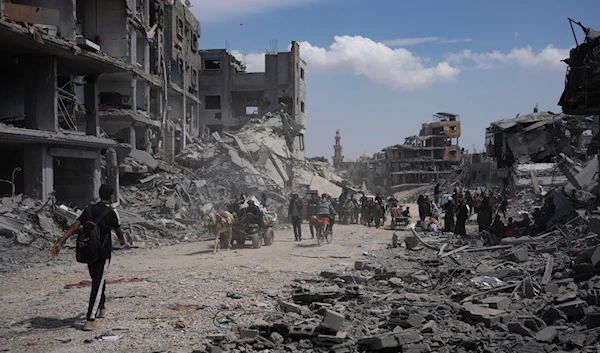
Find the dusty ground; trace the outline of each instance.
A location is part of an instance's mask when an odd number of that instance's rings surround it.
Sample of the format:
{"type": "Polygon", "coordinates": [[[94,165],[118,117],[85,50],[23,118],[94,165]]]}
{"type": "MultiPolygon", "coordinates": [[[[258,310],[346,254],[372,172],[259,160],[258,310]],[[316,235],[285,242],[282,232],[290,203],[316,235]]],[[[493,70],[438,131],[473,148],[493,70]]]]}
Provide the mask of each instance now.
{"type": "MultiPolygon", "coordinates": [[[[199,347],[207,334],[226,331],[216,326],[213,319],[217,313],[231,315],[232,321],[251,320],[253,311],[266,312],[275,308],[277,295],[286,296],[282,288],[303,272],[337,269],[353,266],[354,260],[363,257],[363,251],[376,252],[391,243],[392,231],[356,225],[336,225],[333,243],[320,246],[310,236],[308,225],[303,224],[303,242],[295,242],[291,228],[277,229],[275,243],[271,246],[253,250],[249,245],[212,255],[212,242],[185,243],[151,250],[138,249],[114,252],[108,280],[140,278],[138,282],[108,284],[107,289],[108,318],[101,319],[103,329],[93,332],[82,332],[90,287],[65,289],[66,285],[89,279],[85,265],[74,262],[33,270],[24,270],[0,275],[0,352],[146,352],[189,352],[199,347]],[[122,337],[116,341],[98,341],[95,337],[106,332],[122,337]],[[176,321],[183,321],[187,327],[183,330],[173,327],[176,321]]],[[[62,257],[74,257],[73,253],[65,252],[62,257]]]]}

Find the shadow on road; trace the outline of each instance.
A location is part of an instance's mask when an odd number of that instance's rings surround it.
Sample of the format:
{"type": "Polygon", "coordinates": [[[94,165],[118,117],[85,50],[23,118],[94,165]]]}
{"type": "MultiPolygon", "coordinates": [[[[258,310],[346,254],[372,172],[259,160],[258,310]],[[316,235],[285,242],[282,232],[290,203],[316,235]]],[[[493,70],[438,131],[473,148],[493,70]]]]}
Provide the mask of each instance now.
{"type": "Polygon", "coordinates": [[[85,317],[81,316],[76,317],[61,319],[54,317],[37,317],[29,318],[13,324],[10,326],[15,327],[27,325],[32,329],[54,329],[69,328],[69,327],[81,329],[83,326],[83,321],[85,317]]]}

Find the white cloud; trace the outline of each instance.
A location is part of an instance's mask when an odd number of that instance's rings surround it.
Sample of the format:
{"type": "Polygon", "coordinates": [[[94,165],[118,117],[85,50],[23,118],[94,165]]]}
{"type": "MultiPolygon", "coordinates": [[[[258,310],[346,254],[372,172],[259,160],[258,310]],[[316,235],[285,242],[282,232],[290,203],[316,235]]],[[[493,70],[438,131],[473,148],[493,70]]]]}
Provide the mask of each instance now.
{"type": "MultiPolygon", "coordinates": [[[[364,77],[375,83],[382,84],[392,88],[408,91],[425,88],[437,83],[449,82],[454,81],[460,72],[460,69],[453,67],[445,61],[433,66],[424,66],[429,59],[419,57],[404,48],[393,49],[379,42],[359,36],[336,36],[333,43],[327,48],[314,46],[308,42],[299,42],[301,57],[307,62],[309,72],[347,72],[364,77]]],[[[232,51],[233,55],[239,60],[246,65],[249,72],[264,72],[264,54],[251,53],[245,55],[238,51],[232,51]]]]}
{"type": "Polygon", "coordinates": [[[561,61],[569,56],[569,49],[561,49],[555,48],[551,45],[548,45],[536,55],[530,46],[512,49],[509,53],[505,54],[497,50],[485,53],[475,53],[470,50],[465,50],[458,53],[447,55],[447,61],[454,64],[461,64],[467,62],[475,63],[477,68],[486,69],[492,68],[498,65],[505,64],[511,64],[518,65],[522,67],[535,67],[553,69],[565,69],[565,64],[561,61]]]}
{"type": "Polygon", "coordinates": [[[368,79],[373,82],[385,85],[395,89],[401,89],[407,91],[426,88],[434,84],[454,81],[460,72],[460,69],[453,67],[445,61],[433,66],[424,66],[424,59],[403,48],[393,49],[382,43],[359,36],[335,36],[333,44],[326,48],[311,45],[309,42],[300,42],[301,57],[307,61],[309,72],[350,72],[368,79]]]}
{"type": "MultiPolygon", "coordinates": [[[[232,19],[247,15],[251,15],[260,13],[273,12],[284,8],[300,6],[312,3],[320,0],[228,0],[222,0],[218,1],[208,0],[190,0],[192,5],[190,9],[201,22],[218,22],[232,19]]],[[[239,21],[243,24],[243,18],[239,21]]]]}
{"type": "Polygon", "coordinates": [[[380,42],[388,46],[393,47],[409,46],[414,45],[430,42],[437,42],[443,38],[432,36],[431,37],[409,38],[401,38],[390,40],[385,40],[380,42]]]}
{"type": "Polygon", "coordinates": [[[441,44],[450,44],[471,42],[472,40],[471,38],[457,39],[447,39],[442,37],[432,36],[427,37],[402,38],[387,40],[380,42],[391,47],[400,47],[416,45],[426,43],[433,42],[441,44]]]}
{"type": "Polygon", "coordinates": [[[245,54],[237,50],[232,50],[231,54],[244,65],[246,66],[246,72],[265,72],[265,54],[255,53],[245,54]]]}

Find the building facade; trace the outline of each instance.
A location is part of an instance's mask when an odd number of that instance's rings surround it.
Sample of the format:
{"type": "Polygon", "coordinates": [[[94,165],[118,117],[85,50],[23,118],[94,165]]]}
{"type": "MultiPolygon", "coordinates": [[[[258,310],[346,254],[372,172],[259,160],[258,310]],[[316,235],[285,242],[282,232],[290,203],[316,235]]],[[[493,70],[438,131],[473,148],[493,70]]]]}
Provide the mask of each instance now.
{"type": "Polygon", "coordinates": [[[404,144],[391,146],[384,149],[386,155],[388,179],[387,185],[394,191],[398,191],[420,185],[428,184],[442,179],[452,173],[454,165],[460,165],[461,157],[461,150],[459,146],[460,126],[459,115],[443,112],[433,114],[433,122],[422,124],[419,135],[406,137],[404,144]]]}

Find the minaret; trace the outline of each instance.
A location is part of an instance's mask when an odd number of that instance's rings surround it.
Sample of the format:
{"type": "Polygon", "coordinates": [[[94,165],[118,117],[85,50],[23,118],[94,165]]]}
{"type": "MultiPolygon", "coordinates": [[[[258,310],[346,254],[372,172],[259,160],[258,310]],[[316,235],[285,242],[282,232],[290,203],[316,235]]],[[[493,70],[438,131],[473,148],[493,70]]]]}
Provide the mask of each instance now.
{"type": "Polygon", "coordinates": [[[336,130],[335,143],[334,148],[333,165],[334,167],[339,170],[343,161],[344,157],[342,154],[342,150],[343,148],[340,141],[341,141],[340,132],[339,130],[336,130]]]}

